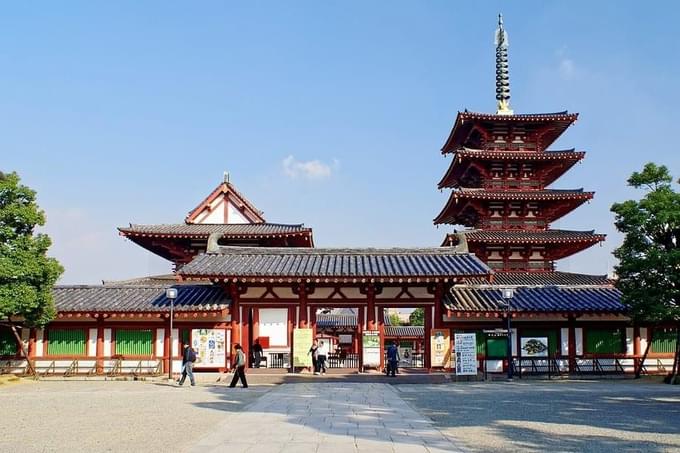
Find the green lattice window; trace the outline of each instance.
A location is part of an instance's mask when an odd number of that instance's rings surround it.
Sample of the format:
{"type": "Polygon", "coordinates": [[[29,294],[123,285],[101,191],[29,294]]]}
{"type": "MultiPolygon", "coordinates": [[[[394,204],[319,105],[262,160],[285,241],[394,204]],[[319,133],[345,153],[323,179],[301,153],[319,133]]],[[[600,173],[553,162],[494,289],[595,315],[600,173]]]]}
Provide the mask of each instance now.
{"type": "Polygon", "coordinates": [[[487,338],[487,357],[503,358],[507,357],[507,337],[494,337],[490,338],[487,338]]]}
{"type": "Polygon", "coordinates": [[[84,329],[48,329],[47,334],[48,344],[47,349],[48,355],[85,355],[86,347],[86,334],[84,329]]]}
{"type": "Polygon", "coordinates": [[[117,329],[115,336],[115,355],[142,356],[151,356],[153,347],[153,335],[151,330],[129,330],[117,329]]]}
{"type": "Polygon", "coordinates": [[[18,350],[16,339],[12,331],[8,329],[0,329],[0,356],[15,356],[18,350]]]}
{"type": "Polygon", "coordinates": [[[659,329],[654,331],[653,335],[653,339],[651,347],[651,351],[658,353],[675,353],[677,335],[675,330],[663,330],[659,329]]]}
{"type": "Polygon", "coordinates": [[[593,353],[608,354],[621,353],[625,352],[625,335],[623,329],[588,329],[586,332],[586,353],[593,353]]]}
{"type": "Polygon", "coordinates": [[[558,343],[557,338],[557,330],[525,329],[521,329],[521,337],[548,337],[548,353],[550,357],[556,356],[558,343]]]}

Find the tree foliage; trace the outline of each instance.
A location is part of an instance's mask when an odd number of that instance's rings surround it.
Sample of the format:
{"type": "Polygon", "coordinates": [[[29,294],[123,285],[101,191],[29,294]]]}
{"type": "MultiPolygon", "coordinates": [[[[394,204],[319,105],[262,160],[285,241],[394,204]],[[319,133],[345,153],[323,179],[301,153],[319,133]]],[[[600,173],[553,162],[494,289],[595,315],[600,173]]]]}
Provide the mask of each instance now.
{"type": "Polygon", "coordinates": [[[622,292],[622,301],[629,307],[631,315],[635,321],[652,323],[667,322],[680,322],[680,193],[673,190],[672,184],[673,180],[666,167],[648,163],[641,172],[634,172],[628,180],[628,185],[646,192],[639,201],[630,200],[614,204],[611,209],[616,215],[615,224],[617,229],[624,234],[624,242],[614,253],[619,262],[615,269],[618,276],[617,286],[622,292]]]}
{"type": "Polygon", "coordinates": [[[389,314],[389,319],[390,325],[395,326],[399,326],[402,324],[398,313],[393,313],[389,314]]]}
{"type": "Polygon", "coordinates": [[[35,234],[35,227],[45,225],[45,215],[38,207],[35,200],[36,195],[34,191],[20,183],[20,177],[15,173],[4,174],[0,171],[0,320],[19,319],[27,326],[43,326],[53,318],[55,313],[52,297],[52,288],[64,270],[57,260],[46,256],[47,251],[51,244],[51,240],[46,234],[35,234]]]}
{"type": "Polygon", "coordinates": [[[409,319],[410,325],[415,326],[423,326],[424,324],[424,309],[422,308],[417,308],[410,314],[409,319]]]}

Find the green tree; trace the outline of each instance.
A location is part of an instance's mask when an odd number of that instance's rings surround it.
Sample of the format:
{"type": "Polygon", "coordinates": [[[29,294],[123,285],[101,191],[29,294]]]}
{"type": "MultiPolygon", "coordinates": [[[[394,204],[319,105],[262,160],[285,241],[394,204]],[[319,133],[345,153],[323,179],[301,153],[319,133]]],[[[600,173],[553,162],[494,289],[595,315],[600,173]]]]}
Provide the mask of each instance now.
{"type": "Polygon", "coordinates": [[[422,308],[417,308],[410,314],[409,319],[410,325],[415,326],[424,326],[424,309],[422,308]]]}
{"type": "Polygon", "coordinates": [[[64,270],[57,260],[46,256],[47,251],[51,244],[51,240],[46,234],[35,234],[35,227],[45,225],[45,215],[38,207],[35,200],[36,194],[32,189],[20,184],[20,177],[15,173],[4,174],[0,171],[0,322],[11,327],[25,356],[26,354],[16,330],[16,324],[28,327],[43,326],[54,318],[55,310],[53,305],[52,288],[64,270]]]}
{"type": "Polygon", "coordinates": [[[390,325],[395,326],[399,326],[401,325],[401,321],[398,313],[392,313],[390,314],[389,315],[389,319],[390,325]]]}
{"type": "MultiPolygon", "coordinates": [[[[635,322],[656,325],[663,323],[671,323],[675,325],[677,334],[675,359],[669,381],[674,383],[679,372],[680,348],[680,194],[673,189],[672,184],[673,180],[666,167],[648,163],[641,172],[634,172],[628,180],[628,185],[646,192],[639,201],[630,200],[614,204],[611,209],[615,214],[615,224],[617,229],[624,234],[623,244],[613,252],[619,263],[615,268],[618,276],[616,285],[622,292],[622,301],[629,309],[631,317],[635,322]]],[[[651,340],[644,356],[646,357],[651,340]]],[[[639,368],[636,373],[639,377],[639,368]]]]}

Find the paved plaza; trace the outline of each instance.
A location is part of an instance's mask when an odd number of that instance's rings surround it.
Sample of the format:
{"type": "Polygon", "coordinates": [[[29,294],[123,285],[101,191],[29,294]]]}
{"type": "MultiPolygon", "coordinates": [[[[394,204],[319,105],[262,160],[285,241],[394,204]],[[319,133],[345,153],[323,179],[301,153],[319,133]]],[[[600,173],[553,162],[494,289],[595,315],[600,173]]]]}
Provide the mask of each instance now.
{"type": "Polygon", "coordinates": [[[166,452],[351,452],[540,451],[680,451],[680,387],[657,384],[616,381],[594,382],[561,382],[465,383],[394,385],[382,383],[332,382],[311,379],[305,383],[275,385],[253,385],[248,389],[230,389],[222,385],[203,385],[179,388],[162,383],[113,381],[33,381],[0,386],[0,400],[6,425],[0,440],[0,451],[35,452],[161,451],[166,452]]]}

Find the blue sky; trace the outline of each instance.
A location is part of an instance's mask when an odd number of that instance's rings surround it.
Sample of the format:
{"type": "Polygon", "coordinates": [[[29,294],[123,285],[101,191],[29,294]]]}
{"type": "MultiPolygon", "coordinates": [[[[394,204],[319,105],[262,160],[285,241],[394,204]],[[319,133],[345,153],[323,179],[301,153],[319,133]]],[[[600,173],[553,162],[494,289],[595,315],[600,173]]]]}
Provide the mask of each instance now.
{"type": "Polygon", "coordinates": [[[553,147],[587,150],[587,158],[554,184],[554,188],[583,188],[597,192],[594,200],[552,225],[556,228],[599,231],[608,235],[607,242],[558,263],[559,270],[604,274],[615,264],[610,252],[621,242],[608,207],[614,202],[638,196],[624,184],[629,174],[649,160],[667,165],[676,177],[680,177],[680,148],[675,137],[680,77],[680,9],[675,2],[585,1],[461,2],[203,2],[162,2],[9,3],[0,16],[0,170],[19,172],[24,183],[37,190],[54,244],[51,252],[66,266],[62,283],[87,283],[167,272],[170,264],[118,236],[116,227],[134,223],[177,223],[221,181],[223,171],[230,171],[232,181],[272,222],[302,223],[314,228],[316,246],[438,246],[451,227],[434,227],[432,223],[449,196],[435,187],[451,161],[439,153],[459,110],[494,112],[494,33],[497,12],[503,12],[510,42],[512,105],[516,113],[579,111],[579,120],[553,147]]]}

